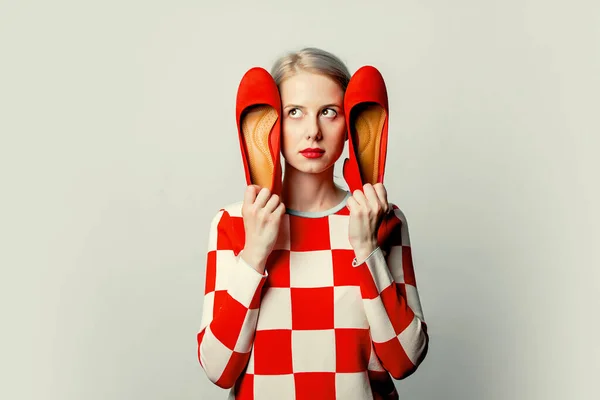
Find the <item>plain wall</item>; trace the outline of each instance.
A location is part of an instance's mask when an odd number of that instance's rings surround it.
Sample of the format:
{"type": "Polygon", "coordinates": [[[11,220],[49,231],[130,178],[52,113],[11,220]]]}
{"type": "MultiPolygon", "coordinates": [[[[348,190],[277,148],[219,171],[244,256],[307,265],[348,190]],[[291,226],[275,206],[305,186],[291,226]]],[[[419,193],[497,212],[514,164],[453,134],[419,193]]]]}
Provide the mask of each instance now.
{"type": "Polygon", "coordinates": [[[92,2],[2,2],[0,6],[0,212],[2,321],[0,398],[76,400],[135,399],[226,399],[226,393],[209,382],[196,359],[196,334],[200,324],[209,222],[221,206],[241,200],[245,185],[234,116],[236,87],[245,71],[254,66],[269,68],[279,55],[308,46],[318,46],[340,56],[353,72],[365,63],[379,67],[387,83],[390,105],[390,129],[386,183],[391,201],[399,205],[408,217],[418,285],[431,339],[429,355],[415,375],[397,383],[402,399],[599,399],[600,354],[598,225],[600,122],[600,7],[597,1],[490,0],[331,2],[326,1],[274,2],[131,1],[92,2]]]}

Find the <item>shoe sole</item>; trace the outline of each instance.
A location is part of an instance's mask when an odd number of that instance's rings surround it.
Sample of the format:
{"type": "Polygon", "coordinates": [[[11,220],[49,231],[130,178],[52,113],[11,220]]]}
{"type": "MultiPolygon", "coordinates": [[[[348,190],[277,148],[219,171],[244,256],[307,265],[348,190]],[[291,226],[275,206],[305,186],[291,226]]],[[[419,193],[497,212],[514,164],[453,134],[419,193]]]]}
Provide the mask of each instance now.
{"type": "Polygon", "coordinates": [[[277,112],[273,107],[266,105],[259,105],[253,107],[242,116],[241,128],[245,146],[251,182],[262,187],[271,188],[274,171],[274,164],[271,155],[269,145],[269,135],[278,117],[277,112]]]}
{"type": "Polygon", "coordinates": [[[377,183],[378,179],[380,159],[381,141],[386,115],[385,109],[377,104],[361,104],[357,108],[355,116],[353,125],[354,131],[354,137],[358,143],[357,148],[357,157],[360,173],[364,184],[368,183],[373,184],[377,183]]]}

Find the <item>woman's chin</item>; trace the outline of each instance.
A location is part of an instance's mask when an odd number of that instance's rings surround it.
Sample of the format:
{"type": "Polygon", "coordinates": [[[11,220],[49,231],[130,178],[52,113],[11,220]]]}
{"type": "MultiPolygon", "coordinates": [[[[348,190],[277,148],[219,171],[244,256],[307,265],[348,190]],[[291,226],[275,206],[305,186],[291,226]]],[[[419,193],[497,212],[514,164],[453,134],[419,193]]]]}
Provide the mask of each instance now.
{"type": "Polygon", "coordinates": [[[333,167],[333,165],[329,165],[325,160],[322,161],[312,160],[309,162],[302,162],[290,164],[291,167],[299,172],[309,174],[320,174],[324,172],[333,167]]]}

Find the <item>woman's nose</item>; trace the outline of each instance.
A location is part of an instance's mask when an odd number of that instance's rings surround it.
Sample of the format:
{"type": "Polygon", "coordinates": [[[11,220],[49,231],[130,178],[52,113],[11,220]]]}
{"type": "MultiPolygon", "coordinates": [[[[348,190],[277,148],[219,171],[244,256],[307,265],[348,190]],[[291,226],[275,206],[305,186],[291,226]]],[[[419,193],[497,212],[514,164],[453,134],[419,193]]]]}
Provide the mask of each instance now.
{"type": "Polygon", "coordinates": [[[307,139],[309,139],[320,140],[322,136],[318,118],[307,118],[306,135],[307,139]]]}

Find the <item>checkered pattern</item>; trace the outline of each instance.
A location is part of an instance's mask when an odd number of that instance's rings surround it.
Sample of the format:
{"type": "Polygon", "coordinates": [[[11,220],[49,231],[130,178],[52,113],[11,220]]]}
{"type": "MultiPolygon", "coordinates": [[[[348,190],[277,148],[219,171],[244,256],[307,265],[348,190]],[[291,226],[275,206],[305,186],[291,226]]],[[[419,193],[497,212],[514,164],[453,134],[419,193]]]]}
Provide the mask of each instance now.
{"type": "Polygon", "coordinates": [[[241,202],[221,210],[212,222],[207,260],[205,295],[201,325],[198,335],[198,357],[209,378],[219,386],[231,389],[231,399],[393,399],[397,397],[390,375],[397,379],[408,376],[417,368],[427,352],[428,338],[416,286],[407,227],[405,217],[397,207],[383,222],[379,234],[380,247],[363,262],[358,263],[348,239],[348,210],[344,208],[334,214],[319,218],[309,218],[286,214],[275,246],[267,261],[267,273],[260,275],[240,258],[244,243],[243,221],[241,217],[241,202]]]}

